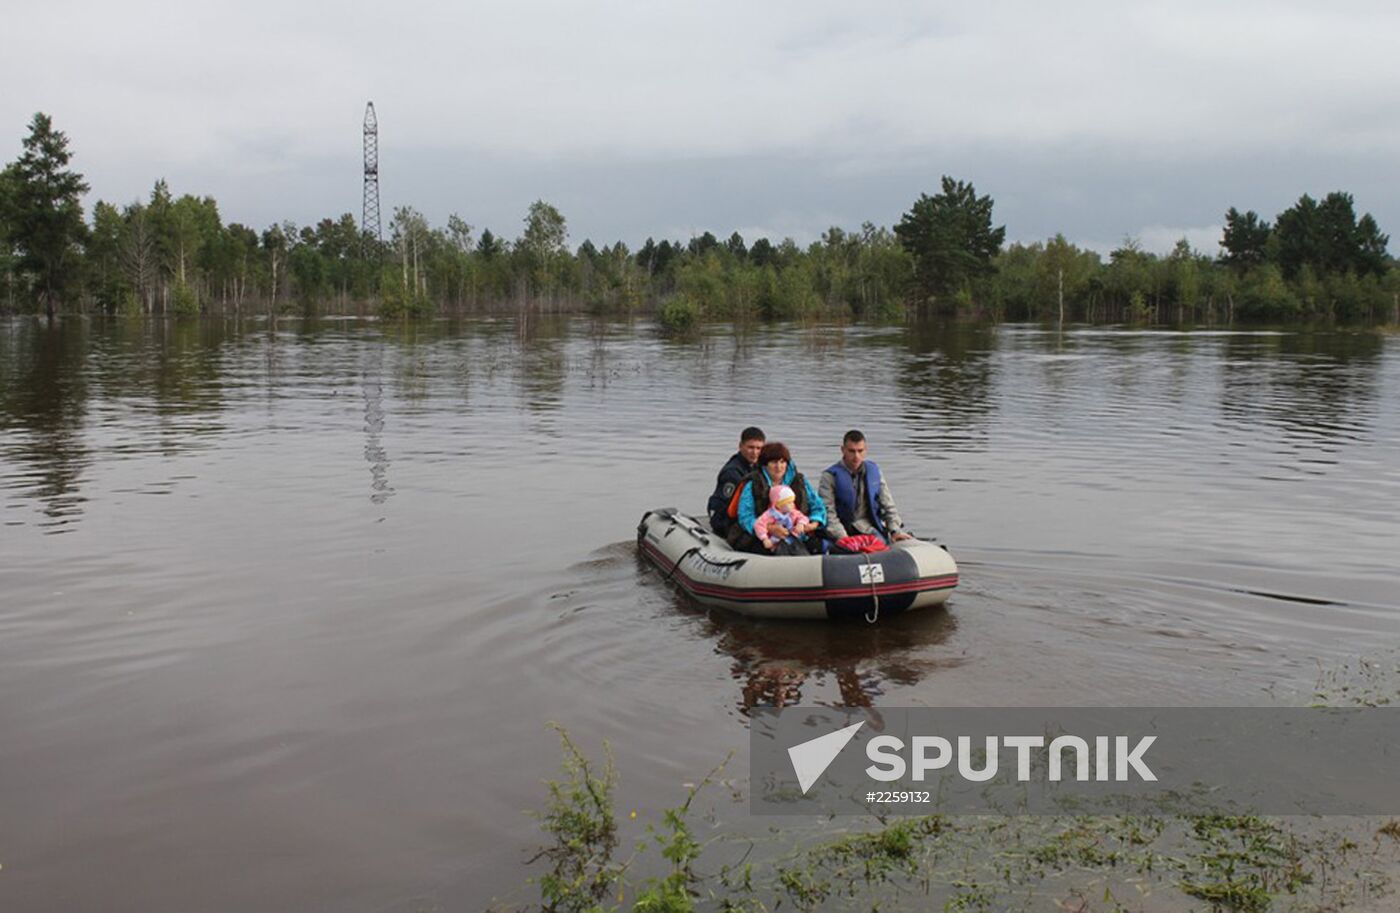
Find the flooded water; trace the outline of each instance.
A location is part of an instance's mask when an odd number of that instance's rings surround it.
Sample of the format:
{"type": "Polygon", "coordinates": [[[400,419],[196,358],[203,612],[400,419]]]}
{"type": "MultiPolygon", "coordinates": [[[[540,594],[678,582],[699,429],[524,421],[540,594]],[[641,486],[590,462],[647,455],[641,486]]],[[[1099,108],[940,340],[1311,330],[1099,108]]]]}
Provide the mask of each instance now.
{"type": "MultiPolygon", "coordinates": [[[[932,324],[890,328],[766,327],[669,342],[647,325],[536,318],[393,326],[358,321],[211,323],[0,322],[0,909],[32,911],[335,910],[482,909],[494,896],[520,900],[546,779],[558,770],[557,721],[592,753],[607,739],[618,759],[620,804],[647,817],[734,750],[731,773],[746,771],[748,709],[777,701],[879,705],[1298,704],[1329,667],[1400,644],[1396,559],[1400,544],[1400,338],[1362,330],[1181,331],[932,324]],[[741,427],[756,422],[813,474],[837,458],[841,433],[861,426],[912,528],[949,545],[964,575],[947,608],[868,626],[758,623],[694,608],[635,556],[635,525],[646,508],[671,505],[698,512],[741,427]]],[[[744,827],[744,804],[721,812],[744,827]]]]}

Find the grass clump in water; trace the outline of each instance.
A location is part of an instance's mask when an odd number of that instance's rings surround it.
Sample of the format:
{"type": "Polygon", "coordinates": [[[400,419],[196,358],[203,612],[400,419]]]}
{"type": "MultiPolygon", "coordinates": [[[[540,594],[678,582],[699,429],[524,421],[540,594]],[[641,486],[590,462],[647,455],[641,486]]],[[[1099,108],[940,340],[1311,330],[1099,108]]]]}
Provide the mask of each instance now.
{"type": "Polygon", "coordinates": [[[1312,883],[1313,876],[1304,858],[1304,849],[1299,840],[1272,822],[1253,816],[1212,816],[1192,818],[1191,834],[1197,848],[1178,863],[1182,871],[1181,890],[1188,895],[1210,902],[1214,908],[1249,913],[1262,913],[1270,909],[1274,896],[1296,895],[1301,888],[1312,883]]]}
{"type": "Polygon", "coordinates": [[[1354,665],[1350,662],[1328,669],[1320,669],[1312,697],[1314,707],[1384,707],[1400,701],[1400,660],[1393,655],[1386,659],[1360,657],[1354,665]]]}
{"type": "Polygon", "coordinates": [[[669,871],[663,877],[648,879],[637,896],[632,909],[637,913],[688,913],[694,909],[694,899],[699,881],[693,867],[700,856],[703,847],[693,836],[687,820],[691,805],[698,792],[712,780],[713,773],[691,789],[681,806],[664,811],[661,829],[648,828],[650,836],[669,866],[669,871]]]}
{"type": "Polygon", "coordinates": [[[543,862],[548,870],[536,879],[540,895],[540,910],[550,913],[605,913],[622,910],[628,888],[625,877],[635,861],[650,848],[658,851],[666,870],[662,876],[645,878],[636,889],[631,910],[635,913],[692,913],[701,881],[694,868],[704,847],[692,833],[688,818],[696,795],[715,780],[728,759],[692,788],[679,806],[664,811],[660,826],[647,826],[647,838],[626,861],[616,859],[620,841],[614,798],[617,776],[610,751],[601,770],[594,766],[562,727],[551,724],[560,737],[563,756],[561,778],[547,781],[548,797],[544,811],[535,814],[549,840],[530,860],[530,865],[543,862]]]}

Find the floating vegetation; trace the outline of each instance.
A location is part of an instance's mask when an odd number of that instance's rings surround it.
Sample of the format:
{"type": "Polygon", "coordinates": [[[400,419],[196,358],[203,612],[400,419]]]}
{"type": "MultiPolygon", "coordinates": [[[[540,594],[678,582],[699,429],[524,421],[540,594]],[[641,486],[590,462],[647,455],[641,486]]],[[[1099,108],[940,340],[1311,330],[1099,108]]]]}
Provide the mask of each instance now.
{"type": "Polygon", "coordinates": [[[1320,668],[1312,697],[1316,706],[1341,707],[1381,707],[1400,703],[1400,656],[1392,655],[1388,659],[1362,658],[1330,668],[1320,668]]]}

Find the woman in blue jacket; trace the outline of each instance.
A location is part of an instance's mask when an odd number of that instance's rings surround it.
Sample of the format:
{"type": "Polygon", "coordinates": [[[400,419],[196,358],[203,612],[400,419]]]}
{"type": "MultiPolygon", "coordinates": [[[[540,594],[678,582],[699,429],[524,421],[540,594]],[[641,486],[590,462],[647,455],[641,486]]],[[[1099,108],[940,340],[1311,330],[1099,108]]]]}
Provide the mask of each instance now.
{"type": "Polygon", "coordinates": [[[779,483],[788,485],[796,496],[796,508],[809,517],[809,523],[802,529],[802,537],[809,550],[819,554],[821,550],[820,529],[825,526],[827,516],[826,507],[815,489],[796,468],[787,447],[781,442],[766,443],[760,454],[757,467],[742,484],[737,499],[736,522],[730,526],[727,537],[730,544],[736,549],[763,554],[769,554],[754,535],[754,521],[769,505],[769,489],[779,483]]]}

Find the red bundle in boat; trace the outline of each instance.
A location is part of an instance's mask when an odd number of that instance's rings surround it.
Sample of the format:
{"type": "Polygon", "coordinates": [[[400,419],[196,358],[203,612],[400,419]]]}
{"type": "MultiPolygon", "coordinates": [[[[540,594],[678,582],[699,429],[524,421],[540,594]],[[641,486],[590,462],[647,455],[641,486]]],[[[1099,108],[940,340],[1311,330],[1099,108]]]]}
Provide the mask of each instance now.
{"type": "Polygon", "coordinates": [[[871,534],[860,534],[858,535],[849,535],[838,539],[835,543],[835,548],[852,553],[870,553],[888,550],[886,543],[878,536],[871,534]]]}

